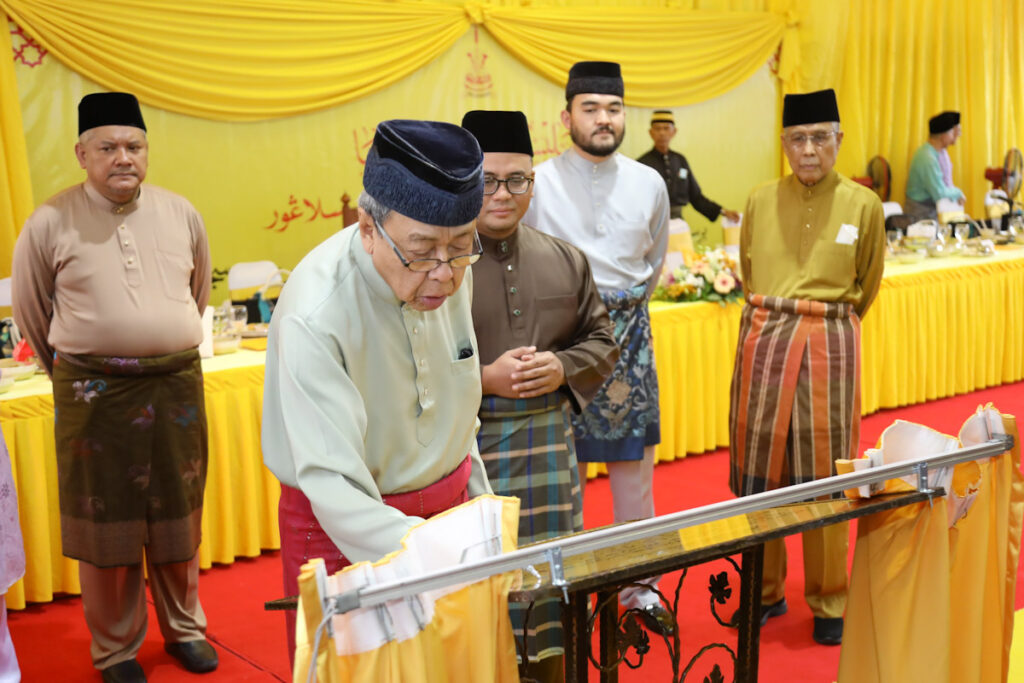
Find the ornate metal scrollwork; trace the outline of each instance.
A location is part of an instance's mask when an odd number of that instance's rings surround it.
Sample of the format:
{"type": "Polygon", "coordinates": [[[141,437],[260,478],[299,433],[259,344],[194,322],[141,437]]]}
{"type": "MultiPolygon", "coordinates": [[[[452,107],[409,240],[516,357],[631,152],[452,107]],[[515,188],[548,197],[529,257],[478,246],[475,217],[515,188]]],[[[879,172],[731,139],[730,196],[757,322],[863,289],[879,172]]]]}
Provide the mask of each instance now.
{"type": "MultiPolygon", "coordinates": [[[[645,583],[633,582],[620,586],[600,603],[592,605],[587,624],[589,660],[597,670],[610,671],[622,664],[634,669],[641,666],[645,657],[651,650],[650,631],[641,625],[638,609],[627,609],[620,614],[616,622],[615,657],[603,665],[596,659],[592,646],[594,629],[603,608],[608,607],[614,608],[610,601],[617,601],[618,591],[628,586],[635,586],[650,589],[657,595],[661,604],[671,615],[675,627],[671,635],[656,634],[664,641],[669,655],[672,671],[672,683],[683,683],[706,654],[714,650],[724,650],[728,655],[728,659],[734,672],[738,658],[734,648],[724,643],[710,643],[704,646],[683,666],[681,662],[681,647],[678,623],[678,605],[683,584],[688,574],[688,569],[682,569],[671,602],[661,591],[645,583]]],[[[718,612],[719,607],[725,606],[732,595],[728,570],[709,576],[708,586],[710,610],[715,620],[723,626],[730,626],[733,619],[732,614],[724,619],[718,612]]],[[[717,662],[700,683],[725,683],[726,678],[717,662]]],[[[732,557],[726,557],[738,577],[741,571],[738,563],[732,557]]]]}

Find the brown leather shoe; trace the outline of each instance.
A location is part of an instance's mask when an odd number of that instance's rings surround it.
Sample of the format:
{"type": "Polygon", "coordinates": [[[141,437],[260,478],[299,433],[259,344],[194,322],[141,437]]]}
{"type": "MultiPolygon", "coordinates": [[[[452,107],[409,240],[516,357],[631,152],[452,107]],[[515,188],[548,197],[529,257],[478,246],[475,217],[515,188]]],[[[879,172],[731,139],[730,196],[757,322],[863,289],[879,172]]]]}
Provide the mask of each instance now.
{"type": "Polygon", "coordinates": [[[206,673],[215,670],[218,665],[218,656],[214,648],[204,639],[175,643],[165,643],[164,647],[165,651],[179,661],[187,670],[194,673],[206,673]]]}
{"type": "Polygon", "coordinates": [[[146,678],[142,668],[135,659],[130,659],[111,666],[101,670],[102,680],[106,683],[146,683],[146,678]]]}

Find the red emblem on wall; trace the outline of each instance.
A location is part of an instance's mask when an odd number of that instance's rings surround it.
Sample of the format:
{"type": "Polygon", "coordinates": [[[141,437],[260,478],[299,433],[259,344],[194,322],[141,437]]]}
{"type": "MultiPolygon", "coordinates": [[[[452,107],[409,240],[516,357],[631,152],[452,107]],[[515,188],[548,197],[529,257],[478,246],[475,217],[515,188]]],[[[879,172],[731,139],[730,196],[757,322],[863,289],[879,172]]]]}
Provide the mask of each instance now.
{"type": "Polygon", "coordinates": [[[470,69],[467,73],[464,80],[464,86],[469,96],[480,97],[489,95],[492,87],[492,78],[485,68],[488,55],[480,50],[479,44],[478,27],[474,25],[474,49],[466,54],[470,62],[470,69]]]}
{"type": "Polygon", "coordinates": [[[41,46],[32,38],[26,34],[22,28],[10,22],[9,24],[11,37],[14,61],[18,62],[31,68],[41,65],[43,58],[47,53],[47,50],[41,46]]]}

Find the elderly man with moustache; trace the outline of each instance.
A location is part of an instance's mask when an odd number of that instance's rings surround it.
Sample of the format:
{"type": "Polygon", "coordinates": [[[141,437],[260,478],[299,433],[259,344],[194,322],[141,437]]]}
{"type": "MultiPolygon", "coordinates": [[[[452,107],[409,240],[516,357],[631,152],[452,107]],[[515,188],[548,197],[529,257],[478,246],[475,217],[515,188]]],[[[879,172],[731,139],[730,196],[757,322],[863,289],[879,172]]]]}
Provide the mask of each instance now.
{"type": "MultiPolygon", "coordinates": [[[[533,178],[532,145],[526,117],[519,111],[470,111],[461,124],[476,137],[484,154],[484,200],[477,223],[484,252],[474,267],[473,319],[479,346],[483,396],[478,444],[494,492],[520,498],[519,545],[541,541],[582,530],[582,503],[569,411],[577,413],[592,399],[610,373],[619,354],[610,320],[594,283],[585,254],[572,245],[519,223],[530,202],[533,178]]],[[[526,653],[532,678],[550,682],[563,680],[563,645],[559,599],[546,599],[533,604],[526,630],[526,653]]],[[[513,626],[517,635],[523,631],[526,605],[510,604],[513,626]]]]}
{"type": "MultiPolygon", "coordinates": [[[[741,227],[740,262],[745,299],[731,390],[730,429],[730,489],[739,497],[833,475],[835,459],[857,457],[860,420],[860,323],[878,291],[884,262],[884,218],[880,200],[872,191],[838,174],[833,168],[843,136],[834,90],[826,90],[784,97],[782,144],[793,174],[754,189],[747,203],[741,227]]],[[[805,596],[814,616],[813,638],[819,643],[833,645],[841,643],[847,584],[848,524],[842,523],[803,533],[805,596]]],[[[786,550],[782,538],[765,543],[761,614],[762,622],[785,613],[786,550]]]]}
{"type": "MultiPolygon", "coordinates": [[[[523,219],[527,224],[579,247],[587,256],[599,291],[613,323],[621,354],[610,377],[582,413],[572,418],[578,458],[583,468],[590,462],[606,462],[611,480],[615,522],[653,517],[653,471],[655,446],[660,440],[658,393],[647,303],[656,285],[668,243],[669,200],[664,184],[656,171],[616,152],[625,134],[624,85],[619,64],[608,62],[579,62],[570,69],[566,90],[566,109],[561,112],[562,123],[570,132],[574,145],[561,155],[536,166],[535,197],[523,219]]],[[[674,630],[673,620],[652,590],[630,586],[620,593],[620,602],[629,609],[634,609],[648,628],[666,635],[674,630]]]]}
{"type": "Polygon", "coordinates": [[[205,407],[198,345],[202,339],[201,318],[211,287],[210,259],[203,219],[186,199],[144,182],[149,164],[146,129],[136,97],[122,92],[86,95],[79,104],[79,141],[74,150],[87,179],[49,199],[30,216],[15,245],[12,285],[14,318],[53,381],[63,553],[79,561],[83,609],[92,636],[91,657],[107,683],[146,681],[136,657],[146,633],[145,564],[165,649],[193,673],[210,672],[218,666],[217,654],[205,639],[206,619],[198,598],[198,554],[207,454],[205,407]]]}
{"type": "MultiPolygon", "coordinates": [[[[285,595],[296,594],[299,569],[310,558],[323,557],[331,574],[355,561],[376,560],[399,548],[402,537],[417,522],[490,490],[475,439],[481,395],[480,370],[471,313],[472,278],[468,269],[481,255],[475,224],[483,198],[482,154],[474,136],[456,125],[428,121],[394,120],[379,123],[365,165],[357,224],[343,229],[308,253],[292,272],[275,309],[269,331],[262,431],[264,462],[283,484],[279,510],[285,595]]],[[[289,653],[294,656],[294,612],[287,614],[289,653]]]]}

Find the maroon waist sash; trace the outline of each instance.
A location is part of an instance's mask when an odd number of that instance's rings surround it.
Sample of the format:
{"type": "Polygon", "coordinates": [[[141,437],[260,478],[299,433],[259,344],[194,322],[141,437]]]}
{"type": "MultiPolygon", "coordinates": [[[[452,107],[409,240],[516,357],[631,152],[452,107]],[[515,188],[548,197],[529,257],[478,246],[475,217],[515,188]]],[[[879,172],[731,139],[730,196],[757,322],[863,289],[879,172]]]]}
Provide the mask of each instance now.
{"type": "MultiPolygon", "coordinates": [[[[285,596],[298,594],[297,577],[302,566],[312,558],[320,557],[324,559],[328,574],[333,574],[351,564],[321,527],[312,510],[310,500],[298,489],[282,484],[279,505],[279,524],[285,596]]],[[[410,516],[428,518],[469,500],[468,485],[472,467],[469,455],[449,474],[431,485],[418,490],[382,496],[384,503],[410,516]]],[[[290,610],[286,614],[290,658],[294,656],[295,612],[290,610]]]]}

